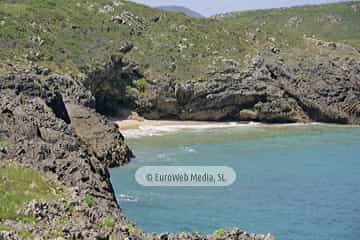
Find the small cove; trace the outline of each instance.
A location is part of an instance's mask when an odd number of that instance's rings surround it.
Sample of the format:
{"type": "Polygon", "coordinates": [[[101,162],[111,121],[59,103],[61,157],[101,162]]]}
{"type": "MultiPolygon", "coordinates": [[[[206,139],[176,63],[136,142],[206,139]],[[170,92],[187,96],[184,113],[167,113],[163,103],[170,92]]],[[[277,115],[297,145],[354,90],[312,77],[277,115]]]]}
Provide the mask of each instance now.
{"type": "Polygon", "coordinates": [[[111,170],[111,179],[121,207],[130,220],[136,222],[139,227],[149,232],[198,231],[210,233],[219,228],[226,227],[238,227],[252,232],[271,233],[279,239],[298,239],[319,240],[340,239],[355,240],[360,233],[360,158],[360,128],[356,127],[317,124],[313,125],[239,127],[211,129],[188,129],[175,132],[171,131],[159,136],[145,136],[127,140],[137,157],[127,166],[111,170]],[[147,165],[191,165],[228,166],[234,168],[238,178],[232,186],[223,188],[196,188],[144,187],[137,184],[134,177],[135,171],[140,167],[147,165]]]}

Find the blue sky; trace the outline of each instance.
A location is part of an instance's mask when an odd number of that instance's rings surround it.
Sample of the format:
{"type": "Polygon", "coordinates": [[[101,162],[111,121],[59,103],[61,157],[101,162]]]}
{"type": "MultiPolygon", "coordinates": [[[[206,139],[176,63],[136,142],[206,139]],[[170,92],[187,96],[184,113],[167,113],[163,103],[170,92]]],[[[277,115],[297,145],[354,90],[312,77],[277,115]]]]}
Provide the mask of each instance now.
{"type": "Polygon", "coordinates": [[[343,0],[245,0],[182,0],[131,0],[133,1],[146,4],[152,6],[175,5],[185,6],[198,12],[203,15],[208,16],[213,15],[218,13],[234,11],[254,9],[265,8],[272,8],[292,6],[296,5],[313,4],[325,3],[334,2],[345,1],[343,0]]]}

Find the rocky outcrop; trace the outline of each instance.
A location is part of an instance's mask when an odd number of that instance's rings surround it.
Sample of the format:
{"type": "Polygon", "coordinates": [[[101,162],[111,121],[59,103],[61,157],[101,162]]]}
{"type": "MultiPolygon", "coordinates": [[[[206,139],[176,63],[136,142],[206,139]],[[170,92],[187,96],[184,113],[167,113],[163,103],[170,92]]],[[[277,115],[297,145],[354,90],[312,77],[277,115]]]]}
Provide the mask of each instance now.
{"type": "Polygon", "coordinates": [[[146,117],[151,119],[170,118],[185,120],[217,120],[256,121],[274,123],[285,123],[314,121],[346,124],[351,123],[355,124],[359,123],[360,85],[359,72],[360,62],[349,59],[336,59],[319,62],[309,67],[301,66],[291,68],[282,62],[258,57],[246,71],[231,70],[222,72],[212,73],[207,80],[192,80],[182,83],[176,83],[170,80],[160,82],[151,86],[144,97],[139,100],[138,111],[146,117]]]}
{"type": "MultiPolygon", "coordinates": [[[[0,112],[0,126],[2,137],[12,144],[6,150],[6,154],[2,154],[1,161],[12,161],[30,168],[36,168],[62,183],[68,189],[66,200],[55,203],[48,203],[46,208],[41,207],[44,203],[35,204],[35,215],[39,213],[39,224],[28,226],[38,239],[51,239],[53,230],[61,231],[66,239],[108,239],[114,231],[120,236],[127,237],[122,227],[128,223],[126,219],[120,212],[112,189],[106,164],[92,153],[92,149],[87,147],[76,134],[71,125],[55,114],[50,103],[54,101],[65,104],[62,100],[61,94],[48,89],[38,83],[36,77],[29,74],[15,76],[11,75],[1,78],[0,112]],[[104,218],[111,218],[115,222],[113,228],[102,228],[101,224],[104,218]],[[59,229],[57,222],[62,216],[67,216],[69,221],[59,229]],[[83,200],[90,196],[94,202],[93,206],[88,206],[83,200]],[[50,213],[51,209],[55,207],[61,211],[56,211],[59,216],[50,213]],[[67,205],[73,207],[77,211],[63,210],[67,205]],[[47,211],[46,214],[40,211],[47,211]]],[[[14,227],[18,223],[12,223],[14,227]]]]}
{"type": "Polygon", "coordinates": [[[56,117],[62,119],[65,123],[69,124],[74,128],[77,135],[95,154],[98,158],[102,160],[105,165],[113,167],[122,165],[128,162],[133,155],[124,142],[124,138],[119,131],[117,126],[99,114],[95,112],[96,103],[95,98],[90,91],[86,89],[82,83],[71,78],[56,74],[47,77],[41,81],[36,71],[37,67],[31,67],[30,70],[22,71],[13,70],[9,72],[7,76],[3,76],[1,80],[1,87],[5,91],[14,90],[16,94],[27,95],[34,97],[41,97],[56,117]]]}
{"type": "Polygon", "coordinates": [[[100,66],[94,69],[87,69],[86,77],[81,81],[88,90],[93,94],[95,101],[95,105],[97,112],[109,115],[116,115],[120,109],[124,107],[124,106],[131,107],[134,101],[133,97],[128,91],[128,87],[132,85],[134,81],[142,77],[140,70],[136,64],[123,61],[121,54],[120,56],[112,56],[111,61],[100,66]]]}
{"type": "Polygon", "coordinates": [[[59,75],[54,76],[41,80],[31,71],[16,71],[0,76],[0,137],[11,144],[2,148],[0,152],[1,164],[10,164],[14,162],[25,167],[37,169],[63,185],[64,189],[64,198],[55,200],[34,200],[26,204],[18,213],[36,217],[36,224],[7,220],[0,223],[11,227],[14,231],[0,231],[0,239],[10,240],[21,239],[16,230],[30,232],[37,239],[67,239],[96,239],[113,240],[131,239],[158,240],[162,239],[177,240],[188,239],[193,240],[197,239],[210,240],[220,239],[247,240],[274,240],[271,235],[252,234],[238,229],[222,230],[219,236],[207,235],[196,233],[160,234],[146,233],[136,227],[128,221],[121,211],[115,197],[107,167],[117,166],[126,162],[131,155],[116,127],[89,107],[94,105],[93,97],[78,83],[69,78],[59,75]]]}
{"type": "Polygon", "coordinates": [[[291,96],[298,101],[299,105],[304,109],[309,117],[315,121],[337,123],[348,123],[359,124],[360,84],[360,62],[350,59],[337,59],[333,60],[328,60],[310,67],[301,66],[301,70],[296,69],[296,71],[304,72],[308,75],[306,77],[298,78],[287,85],[283,82],[283,88],[291,96]]]}
{"type": "Polygon", "coordinates": [[[71,125],[74,128],[76,133],[84,142],[90,146],[97,158],[101,160],[105,165],[107,167],[114,167],[124,165],[133,155],[130,149],[124,144],[118,144],[124,142],[124,138],[119,132],[118,126],[104,118],[93,110],[73,103],[70,103],[65,106],[68,112],[71,120],[71,125]]]}

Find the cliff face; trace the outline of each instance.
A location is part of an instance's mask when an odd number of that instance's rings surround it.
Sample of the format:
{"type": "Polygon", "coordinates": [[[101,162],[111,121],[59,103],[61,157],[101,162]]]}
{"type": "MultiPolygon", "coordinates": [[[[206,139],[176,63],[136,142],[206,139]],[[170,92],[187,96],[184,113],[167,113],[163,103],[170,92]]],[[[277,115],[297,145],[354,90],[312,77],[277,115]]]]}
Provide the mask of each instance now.
{"type": "MultiPolygon", "coordinates": [[[[171,118],[193,120],[251,120],[265,122],[301,122],[314,121],[344,123],[358,123],[359,107],[358,67],[360,59],[360,27],[359,2],[350,2],[225,14],[206,19],[197,19],[180,14],[151,8],[130,2],[99,0],[71,2],[46,0],[40,2],[35,0],[17,1],[5,0],[1,2],[0,15],[1,30],[0,45],[1,68],[7,69],[9,65],[17,64],[23,66],[38,65],[37,71],[46,73],[53,72],[71,77],[77,85],[84,85],[92,94],[93,100],[81,95],[79,100],[103,114],[115,115],[123,108],[137,110],[148,118],[171,118]],[[29,13],[23,18],[18,15],[24,8],[29,13]]],[[[98,156],[111,155],[102,149],[98,156]]],[[[70,95],[67,89],[61,93],[65,96],[70,95]]],[[[76,116],[74,124],[83,118],[76,116]]],[[[78,128],[79,135],[86,134],[78,128]]]]}
{"type": "Polygon", "coordinates": [[[167,81],[152,85],[149,89],[149,94],[139,100],[139,111],[146,117],[155,119],[168,118],[187,120],[217,120],[256,121],[274,123],[311,122],[309,121],[349,124],[358,124],[360,115],[360,61],[345,59],[338,59],[315,63],[309,67],[297,67],[291,68],[282,62],[266,60],[258,57],[246,71],[229,68],[222,72],[211,73],[207,80],[191,80],[183,82],[167,81]]]}
{"type": "MultiPolygon", "coordinates": [[[[129,160],[130,153],[118,131],[102,117],[92,113],[87,107],[79,105],[82,109],[86,109],[92,114],[84,115],[80,121],[87,121],[89,115],[96,119],[94,127],[102,126],[102,129],[115,129],[107,132],[108,138],[101,143],[108,147],[100,150],[92,143],[93,139],[77,133],[78,123],[72,124],[72,120],[77,117],[67,110],[69,106],[63,95],[58,91],[51,88],[65,87],[62,83],[69,83],[68,87],[71,87],[71,80],[61,76],[55,76],[40,82],[37,76],[32,74],[31,72],[13,72],[1,76],[0,87],[1,91],[0,100],[0,120],[1,138],[9,142],[9,147],[3,149],[0,157],[2,164],[14,162],[25,167],[37,169],[49,175],[55,180],[60,182],[67,190],[67,196],[57,201],[40,201],[30,202],[23,211],[37,219],[36,223],[4,222],[15,228],[27,230],[37,239],[49,239],[54,238],[54,232],[58,232],[67,239],[104,239],[114,233],[125,238],[123,227],[129,225],[126,219],[120,212],[110,183],[107,165],[116,166],[129,160]],[[109,228],[100,226],[105,219],[111,219],[115,223],[109,228]],[[66,223],[59,225],[59,220],[67,218],[66,223]],[[92,199],[92,205],[86,204],[85,199],[92,199]],[[52,84],[60,84],[56,87],[52,84]]],[[[91,96],[84,92],[84,96],[91,96]]],[[[13,239],[8,236],[4,239],[13,239]]],[[[83,98],[87,101],[91,98],[83,98]]]]}
{"type": "MultiPolygon", "coordinates": [[[[91,93],[79,83],[68,77],[56,74],[47,76],[43,76],[33,68],[21,71],[14,67],[12,70],[0,75],[0,139],[8,144],[0,147],[0,167],[15,164],[25,168],[36,169],[61,185],[64,190],[63,197],[51,200],[43,199],[34,199],[23,206],[19,206],[18,213],[35,220],[33,221],[22,221],[0,218],[0,226],[9,230],[0,232],[0,239],[12,240],[21,239],[26,239],[24,232],[30,237],[37,239],[90,239],[211,239],[218,239],[214,236],[194,233],[164,234],[152,234],[143,232],[128,221],[122,213],[111,185],[108,167],[115,167],[127,163],[133,155],[126,145],[122,136],[115,125],[94,110],[95,100],[91,93]]],[[[274,238],[270,235],[252,234],[235,228],[221,232],[223,239],[265,239],[270,240],[274,238]]],[[[21,184],[21,179],[15,184],[21,184]]]]}
{"type": "MultiPolygon", "coordinates": [[[[0,146],[1,164],[17,163],[46,173],[67,188],[67,197],[50,202],[34,201],[20,210],[38,217],[37,224],[0,220],[0,225],[13,226],[17,229],[27,229],[40,239],[50,239],[59,232],[66,239],[183,239],[219,239],[219,236],[209,236],[198,234],[148,234],[132,226],[121,213],[112,189],[107,168],[126,164],[133,155],[116,126],[101,114],[115,114],[124,108],[130,108],[151,119],[169,118],[187,120],[237,120],[279,123],[316,121],[349,124],[360,124],[360,26],[359,3],[355,2],[228,14],[206,19],[197,19],[148,7],[130,2],[99,0],[59,1],[51,0],[26,0],[22,1],[2,0],[0,7],[0,140],[9,143],[0,146]],[[64,217],[69,220],[60,225],[64,217]]],[[[220,239],[274,239],[271,235],[254,235],[235,229],[222,232],[220,239]]],[[[16,239],[16,233],[0,234],[0,239],[16,239]]]]}

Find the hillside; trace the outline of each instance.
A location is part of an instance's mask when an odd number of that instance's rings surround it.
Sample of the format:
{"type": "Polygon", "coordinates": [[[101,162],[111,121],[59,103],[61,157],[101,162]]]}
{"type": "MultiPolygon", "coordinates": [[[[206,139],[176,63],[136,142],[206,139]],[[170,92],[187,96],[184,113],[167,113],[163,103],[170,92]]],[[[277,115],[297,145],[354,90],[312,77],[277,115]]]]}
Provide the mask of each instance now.
{"type": "MultiPolygon", "coordinates": [[[[237,79],[236,74],[244,73],[252,69],[255,61],[274,63],[282,63],[296,72],[296,77],[308,78],[317,64],[321,66],[332,60],[358,60],[360,44],[359,13],[360,3],[354,2],[232,13],[218,16],[208,19],[199,19],[188,17],[180,13],[175,13],[152,8],[126,1],[95,0],[91,1],[80,0],[76,2],[66,1],[44,0],[40,1],[30,0],[18,1],[6,0],[1,3],[0,13],[1,25],[0,39],[2,63],[15,64],[17,68],[28,68],[29,64],[40,66],[82,81],[95,95],[98,112],[117,114],[118,109],[125,107],[136,110],[151,118],[161,117],[199,120],[234,119],[236,112],[243,107],[239,106],[226,113],[215,116],[194,116],[190,114],[180,115],[179,112],[190,111],[193,107],[183,108],[176,98],[174,85],[183,84],[187,81],[199,82],[220,79],[237,79]],[[171,112],[167,109],[157,109],[165,113],[157,114],[150,114],[163,97],[169,102],[160,104],[177,110],[171,112]],[[165,90],[163,84],[171,86],[173,93],[159,98],[151,87],[165,90]]],[[[295,121],[322,120],[323,117],[313,117],[309,116],[288,120],[295,121]]],[[[351,99],[350,103],[335,108],[350,108],[352,113],[356,102],[351,99]]]]}
{"type": "Polygon", "coordinates": [[[276,45],[281,48],[291,52],[291,55],[300,54],[293,48],[299,48],[303,50],[309,50],[304,53],[311,55],[320,55],[320,51],[323,49],[320,41],[329,42],[334,42],[349,46],[353,47],[358,50],[360,46],[360,26],[356,23],[360,21],[360,15],[359,2],[354,2],[336,3],[330,4],[314,5],[286,8],[266,10],[260,10],[225,14],[215,16],[214,18],[225,22],[230,25],[240,25],[245,26],[249,29],[257,30],[256,39],[260,44],[266,44],[271,37],[275,38],[276,45]],[[312,41],[318,44],[311,50],[307,44],[312,41]],[[311,54],[312,50],[318,50],[311,54]]]}
{"type": "MultiPolygon", "coordinates": [[[[166,12],[130,2],[99,0],[88,1],[82,0],[76,2],[66,1],[44,0],[40,1],[30,0],[18,1],[6,0],[1,3],[0,11],[1,31],[0,39],[1,47],[0,53],[4,62],[16,60],[25,64],[32,60],[63,72],[67,71],[75,74],[88,67],[106,62],[111,55],[121,54],[127,42],[132,41],[134,47],[127,58],[141,65],[142,69],[152,78],[167,73],[177,78],[184,79],[191,77],[190,73],[196,77],[204,70],[209,69],[214,60],[217,66],[221,64],[221,59],[233,58],[240,63],[260,51],[267,50],[259,47],[273,46],[293,52],[295,46],[301,49],[312,40],[319,40],[343,43],[358,48],[360,48],[359,3],[355,2],[244,12],[217,16],[212,19],[193,19],[180,14],[166,12]],[[255,37],[257,41],[251,41],[255,37]]],[[[320,51],[320,47],[316,46],[313,48],[320,51]]]]}
{"type": "MultiPolygon", "coordinates": [[[[270,38],[280,36],[275,42],[284,48],[288,44],[290,48],[297,44],[305,43],[304,34],[309,38],[313,37],[326,41],[342,42],[356,47],[360,47],[359,38],[359,3],[353,2],[312,6],[234,13],[209,19],[193,19],[179,14],[166,12],[130,2],[100,0],[71,2],[67,1],[44,0],[40,1],[31,0],[17,1],[6,0],[1,3],[0,13],[1,23],[1,54],[5,59],[24,58],[24,54],[31,58],[31,50],[34,54],[40,53],[39,63],[50,65],[57,65],[60,69],[79,70],[88,65],[105,62],[110,54],[116,54],[125,43],[132,40],[137,43],[135,50],[139,51],[139,55],[166,60],[163,55],[171,54],[181,69],[187,64],[185,60],[176,56],[185,55],[189,59],[197,60],[201,59],[206,61],[212,55],[225,58],[232,56],[239,59],[247,53],[251,53],[256,44],[249,41],[248,37],[258,30],[257,38],[261,45],[271,44],[270,38]],[[124,23],[115,17],[123,18],[124,23]]],[[[158,66],[150,66],[155,63],[135,54],[131,60],[158,70],[167,70],[158,66]]]]}
{"type": "Polygon", "coordinates": [[[57,71],[71,73],[76,78],[80,72],[108,61],[111,55],[123,55],[129,41],[134,46],[125,58],[140,65],[141,69],[150,81],[167,75],[180,80],[200,77],[207,72],[225,67],[223,62],[227,59],[234,59],[241,66],[247,65],[247,61],[257,54],[265,52],[274,47],[282,49],[280,57],[288,58],[319,55],[318,53],[336,55],[352,55],[357,54],[347,49],[339,51],[324,51],[320,46],[308,46],[313,41],[321,40],[344,43],[357,48],[360,48],[359,9],[359,3],[346,3],[235,13],[210,19],[193,19],[180,14],[165,12],[129,2],[114,2],[103,0],[94,1],[92,5],[89,1],[76,1],[78,2],[47,0],[37,1],[33,0],[17,1],[4,0],[1,4],[0,12],[1,26],[0,38],[1,48],[0,53],[4,62],[11,62],[15,59],[23,64],[33,61],[40,65],[48,66],[57,71]]]}
{"type": "MultiPolygon", "coordinates": [[[[30,0],[18,1],[6,0],[1,3],[0,13],[1,25],[0,39],[2,63],[16,63],[16,68],[28,68],[29,64],[45,67],[54,72],[65,74],[81,81],[92,91],[96,98],[97,110],[104,113],[117,114],[118,110],[125,107],[135,109],[150,118],[162,117],[199,120],[228,119],[237,119],[234,115],[241,107],[232,108],[228,113],[215,116],[206,116],[209,109],[199,110],[200,114],[188,114],[180,115],[179,112],[189,112],[195,106],[185,109],[176,99],[174,85],[188,81],[199,82],[220,79],[235,79],[234,75],[251,70],[254,63],[260,59],[272,63],[280,62],[296,71],[297,77],[309,77],[312,68],[318,64],[322,66],[329,60],[359,59],[360,31],[358,23],[360,19],[359,9],[360,3],[352,2],[233,13],[200,19],[189,17],[182,14],[165,11],[126,1],[93,0],[93,2],[82,0],[76,2],[66,1],[44,0],[40,1],[30,0]],[[170,90],[163,84],[172,86],[173,93],[162,97],[154,96],[154,89],[170,90]],[[169,103],[156,103],[165,97],[169,103]],[[166,106],[177,110],[162,109],[166,106]],[[156,110],[164,113],[152,114],[156,110]]],[[[324,117],[313,117],[309,116],[288,120],[295,121],[320,120],[324,117]]],[[[346,107],[352,110],[357,103],[352,100],[344,106],[336,106],[336,110],[346,107]]],[[[224,105],[234,104],[230,102],[224,105]]]]}
{"type": "Polygon", "coordinates": [[[7,173],[4,183],[13,182],[18,186],[34,181],[42,188],[28,186],[33,190],[23,195],[20,188],[8,193],[8,185],[1,186],[1,195],[10,197],[0,198],[0,231],[6,229],[6,233],[0,232],[0,238],[15,239],[18,234],[47,239],[62,237],[69,239],[219,239],[272,240],[272,235],[255,235],[236,229],[217,232],[213,236],[194,233],[164,234],[146,234],[128,221],[119,208],[110,180],[108,168],[126,164],[133,156],[118,128],[106,116],[126,117],[132,110],[149,119],[205,120],[210,121],[254,121],[270,123],[323,122],[360,125],[360,2],[355,2],[233,13],[207,18],[193,18],[180,13],[165,11],[126,1],[114,0],[1,0],[0,8],[0,170],[7,173]],[[29,178],[17,177],[17,171],[34,175],[29,178]],[[48,191],[61,184],[61,192],[48,191]],[[17,214],[22,218],[14,219],[8,215],[17,214]],[[28,172],[28,168],[37,170],[28,172]]]}
{"type": "Polygon", "coordinates": [[[188,8],[180,6],[159,6],[156,8],[168,11],[183,13],[188,16],[193,17],[199,18],[203,18],[205,16],[203,16],[199,13],[192,10],[188,8]]]}
{"type": "Polygon", "coordinates": [[[132,41],[133,49],[125,57],[129,60],[140,64],[142,70],[154,79],[167,73],[177,77],[186,78],[197,75],[212,62],[216,52],[221,53],[224,58],[232,56],[239,58],[252,49],[250,44],[239,40],[239,36],[244,36],[244,31],[239,31],[236,35],[223,38],[226,34],[223,24],[217,21],[191,18],[178,13],[173,13],[150,8],[130,2],[113,2],[104,0],[94,1],[92,5],[87,1],[80,1],[76,3],[69,1],[46,0],[41,1],[29,0],[19,2],[7,0],[1,3],[0,14],[2,20],[1,37],[1,55],[4,62],[11,62],[16,59],[25,64],[32,60],[40,65],[49,66],[55,70],[71,73],[76,76],[83,70],[100,65],[108,61],[111,55],[123,55],[123,51],[127,51],[127,43],[132,41]],[[236,45],[236,52],[230,52],[232,46],[236,45]]]}

